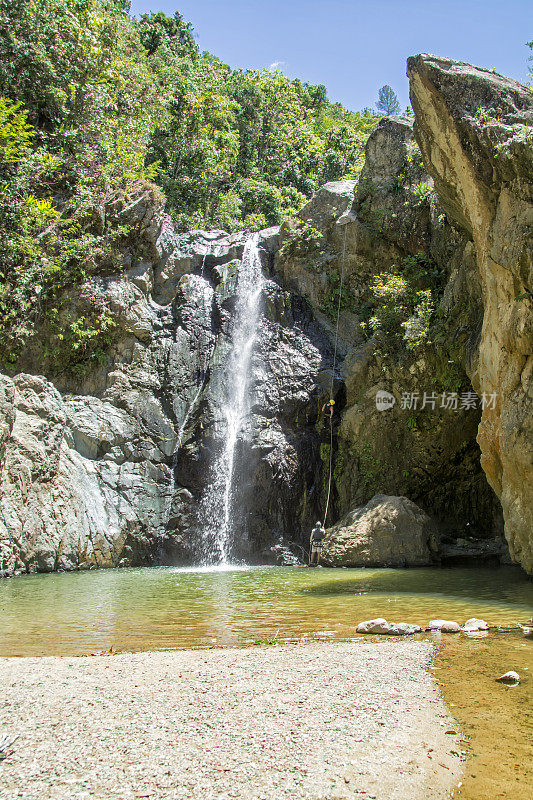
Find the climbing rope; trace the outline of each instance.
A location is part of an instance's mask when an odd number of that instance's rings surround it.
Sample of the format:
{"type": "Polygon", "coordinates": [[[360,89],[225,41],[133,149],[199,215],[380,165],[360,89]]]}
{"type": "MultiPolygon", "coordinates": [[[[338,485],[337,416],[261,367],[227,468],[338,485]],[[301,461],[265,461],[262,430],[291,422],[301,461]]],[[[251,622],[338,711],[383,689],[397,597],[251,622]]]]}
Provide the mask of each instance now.
{"type": "MultiPolygon", "coordinates": [[[[335,332],[333,365],[332,371],[330,393],[330,408],[332,408],[334,403],[334,384],[338,345],[339,324],[344,279],[346,248],[346,234],[347,230],[346,223],[344,223],[344,234],[341,264],[341,276],[339,289],[336,324],[335,332]]],[[[333,414],[331,410],[330,415],[330,443],[328,491],[323,523],[323,527],[325,528],[331,495],[332,477],[333,451],[333,414]]]]}

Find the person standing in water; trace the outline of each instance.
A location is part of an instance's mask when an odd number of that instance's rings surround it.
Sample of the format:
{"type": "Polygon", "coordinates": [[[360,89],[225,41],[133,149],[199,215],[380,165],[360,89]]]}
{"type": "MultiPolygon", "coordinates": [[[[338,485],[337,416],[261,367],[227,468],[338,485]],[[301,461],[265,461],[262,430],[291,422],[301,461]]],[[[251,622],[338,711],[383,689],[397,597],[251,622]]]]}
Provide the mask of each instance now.
{"type": "Polygon", "coordinates": [[[323,542],[325,535],[325,530],[321,522],[317,521],[311,533],[310,540],[310,559],[309,564],[311,567],[314,563],[318,567],[323,546],[323,542]]]}

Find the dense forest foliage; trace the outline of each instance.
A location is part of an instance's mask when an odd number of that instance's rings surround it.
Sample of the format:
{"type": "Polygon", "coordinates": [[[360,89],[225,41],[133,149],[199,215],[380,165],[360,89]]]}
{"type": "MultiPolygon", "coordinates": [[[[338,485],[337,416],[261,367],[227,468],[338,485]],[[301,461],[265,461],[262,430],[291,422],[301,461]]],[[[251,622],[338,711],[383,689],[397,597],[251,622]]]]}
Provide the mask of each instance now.
{"type": "Polygon", "coordinates": [[[1,0],[2,25],[0,90],[5,97],[21,106],[4,108],[7,119],[26,123],[25,143],[44,148],[55,157],[80,159],[82,168],[110,184],[138,176],[154,178],[166,192],[169,210],[181,229],[219,226],[229,230],[277,223],[283,215],[300,206],[320,183],[359,171],[365,141],[378,116],[368,110],[358,115],[328,101],[325,88],[290,80],[278,71],[235,71],[213,56],[199,53],[190,27],[178,13],[171,19],[160,12],[142,15],[139,21],[130,19],[119,0],[30,0],[25,4],[1,0]]]}
{"type": "Polygon", "coordinates": [[[355,114],[328,100],[325,88],[287,79],[280,71],[235,71],[209,53],[200,53],[190,25],[177,13],[172,19],[159,12],[132,19],[123,0],[0,0],[0,361],[15,364],[39,317],[45,314],[57,340],[72,350],[85,348],[87,341],[107,343],[109,322],[93,309],[90,319],[65,322],[58,299],[65,287],[113,259],[113,247],[128,231],[98,229],[98,210],[104,198],[142,182],[161,187],[167,199],[166,206],[179,231],[197,227],[253,230],[277,223],[300,206],[321,183],[360,171],[365,141],[379,117],[368,109],[355,114]]]}

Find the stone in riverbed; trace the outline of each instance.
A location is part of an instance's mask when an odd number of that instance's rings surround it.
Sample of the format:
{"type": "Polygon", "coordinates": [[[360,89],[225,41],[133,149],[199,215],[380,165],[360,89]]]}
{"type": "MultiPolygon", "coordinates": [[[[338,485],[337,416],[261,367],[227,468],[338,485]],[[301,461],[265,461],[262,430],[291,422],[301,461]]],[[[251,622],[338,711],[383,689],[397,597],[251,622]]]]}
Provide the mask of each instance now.
{"type": "Polygon", "coordinates": [[[362,633],[392,635],[396,636],[413,634],[421,631],[420,626],[406,623],[388,623],[384,618],[378,618],[373,620],[364,621],[357,626],[356,633],[362,633]]]}
{"type": "Polygon", "coordinates": [[[375,619],[362,622],[357,626],[356,631],[358,633],[379,633],[384,634],[388,633],[389,629],[389,625],[385,619],[381,618],[375,619]]]}
{"type": "Polygon", "coordinates": [[[436,619],[429,622],[427,630],[434,631],[438,631],[446,633],[453,633],[460,632],[461,629],[459,624],[455,621],[436,619]]]}
{"type": "Polygon", "coordinates": [[[489,627],[486,621],[475,618],[470,618],[472,619],[467,620],[462,627],[462,631],[468,632],[483,631],[488,630],[489,627]]]}
{"type": "Polygon", "coordinates": [[[416,633],[421,632],[421,627],[415,624],[404,623],[400,622],[401,623],[390,623],[389,626],[388,635],[410,635],[416,633]]]}

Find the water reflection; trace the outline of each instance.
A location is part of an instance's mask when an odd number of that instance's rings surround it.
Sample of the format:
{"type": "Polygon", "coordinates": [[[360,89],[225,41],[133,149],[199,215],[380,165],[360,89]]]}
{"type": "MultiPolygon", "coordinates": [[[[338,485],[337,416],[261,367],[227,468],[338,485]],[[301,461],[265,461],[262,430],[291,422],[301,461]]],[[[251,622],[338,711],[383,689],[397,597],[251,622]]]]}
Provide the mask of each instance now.
{"type": "Polygon", "coordinates": [[[450,597],[452,599],[457,597],[470,598],[475,602],[481,600],[491,604],[510,604],[519,603],[524,596],[530,596],[533,588],[530,580],[519,567],[506,567],[499,569],[403,569],[373,569],[347,570],[351,574],[347,579],[326,580],[311,586],[304,590],[312,594],[321,596],[359,593],[406,594],[450,597]]]}
{"type": "Polygon", "coordinates": [[[353,636],[358,621],[378,616],[425,625],[430,618],[445,617],[460,621],[476,615],[496,624],[526,621],[533,605],[533,585],[520,570],[509,568],[495,570],[387,569],[346,570],[257,567],[228,568],[218,566],[195,569],[161,568],[29,576],[0,582],[0,655],[78,654],[107,649],[133,650],[237,644],[256,639],[285,638],[307,634],[343,637],[353,636]]]}

